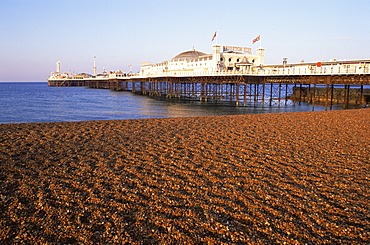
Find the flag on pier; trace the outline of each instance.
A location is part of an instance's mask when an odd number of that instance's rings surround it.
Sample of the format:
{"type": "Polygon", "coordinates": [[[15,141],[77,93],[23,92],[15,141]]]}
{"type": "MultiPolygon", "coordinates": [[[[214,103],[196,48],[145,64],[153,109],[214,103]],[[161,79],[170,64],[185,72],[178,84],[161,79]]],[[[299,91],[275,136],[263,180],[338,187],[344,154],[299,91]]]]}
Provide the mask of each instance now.
{"type": "Polygon", "coordinates": [[[217,31],[216,30],[212,38],[211,42],[213,42],[217,35],[217,31]]]}
{"type": "Polygon", "coordinates": [[[254,39],[253,40],[253,44],[258,41],[260,41],[260,35],[258,36],[254,39]]]}

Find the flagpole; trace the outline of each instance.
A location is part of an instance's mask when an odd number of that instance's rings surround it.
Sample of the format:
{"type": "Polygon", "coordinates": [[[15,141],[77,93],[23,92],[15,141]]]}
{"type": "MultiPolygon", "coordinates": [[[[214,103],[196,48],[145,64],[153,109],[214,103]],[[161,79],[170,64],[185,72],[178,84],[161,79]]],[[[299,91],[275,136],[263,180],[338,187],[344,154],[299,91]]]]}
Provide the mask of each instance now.
{"type": "Polygon", "coordinates": [[[261,35],[259,35],[260,37],[260,50],[262,47],[262,40],[261,35]]]}

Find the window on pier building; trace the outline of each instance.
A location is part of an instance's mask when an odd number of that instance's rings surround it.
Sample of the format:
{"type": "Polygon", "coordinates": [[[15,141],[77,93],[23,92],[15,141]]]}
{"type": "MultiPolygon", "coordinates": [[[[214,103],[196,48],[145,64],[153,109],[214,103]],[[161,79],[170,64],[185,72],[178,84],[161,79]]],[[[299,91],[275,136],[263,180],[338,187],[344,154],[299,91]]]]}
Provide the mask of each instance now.
{"type": "Polygon", "coordinates": [[[233,60],[230,58],[227,60],[230,62],[233,60]]]}

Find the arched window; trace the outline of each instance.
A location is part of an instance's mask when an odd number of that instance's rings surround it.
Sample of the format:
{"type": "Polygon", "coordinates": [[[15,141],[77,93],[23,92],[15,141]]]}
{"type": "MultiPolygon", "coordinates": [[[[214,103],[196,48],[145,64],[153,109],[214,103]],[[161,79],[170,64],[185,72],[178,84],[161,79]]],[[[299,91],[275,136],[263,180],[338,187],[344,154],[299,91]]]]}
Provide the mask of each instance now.
{"type": "Polygon", "coordinates": [[[230,58],[227,60],[230,62],[233,60],[230,58]]]}

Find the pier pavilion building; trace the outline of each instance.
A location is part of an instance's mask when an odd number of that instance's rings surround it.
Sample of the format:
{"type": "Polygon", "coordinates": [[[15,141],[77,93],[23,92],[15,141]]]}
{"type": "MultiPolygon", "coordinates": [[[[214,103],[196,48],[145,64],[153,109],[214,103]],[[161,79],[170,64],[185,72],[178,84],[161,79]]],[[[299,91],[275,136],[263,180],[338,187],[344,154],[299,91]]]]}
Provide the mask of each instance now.
{"type": "Polygon", "coordinates": [[[216,44],[212,46],[212,54],[208,54],[194,49],[180,53],[171,59],[170,60],[155,64],[151,64],[150,62],[142,63],[139,74],[143,76],[152,76],[169,74],[184,73],[184,72],[195,73],[213,72],[238,71],[245,73],[249,73],[253,67],[263,66],[264,62],[264,49],[259,47],[256,51],[256,54],[252,54],[252,48],[228,46],[223,46],[216,44]]]}

